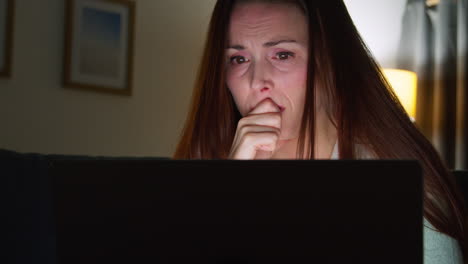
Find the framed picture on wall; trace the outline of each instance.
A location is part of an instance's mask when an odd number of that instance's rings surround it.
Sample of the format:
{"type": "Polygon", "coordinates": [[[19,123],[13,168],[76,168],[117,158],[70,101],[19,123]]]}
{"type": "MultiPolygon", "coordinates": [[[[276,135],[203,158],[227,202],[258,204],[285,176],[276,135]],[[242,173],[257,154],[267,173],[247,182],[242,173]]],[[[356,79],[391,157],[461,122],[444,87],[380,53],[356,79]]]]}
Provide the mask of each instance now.
{"type": "Polygon", "coordinates": [[[64,84],[65,88],[79,89],[124,95],[131,95],[132,91],[133,51],[134,33],[135,3],[130,0],[67,0],[66,7],[66,20],[64,56],[64,84]]]}
{"type": "Polygon", "coordinates": [[[13,39],[14,0],[0,0],[0,77],[11,77],[12,65],[13,39]]]}

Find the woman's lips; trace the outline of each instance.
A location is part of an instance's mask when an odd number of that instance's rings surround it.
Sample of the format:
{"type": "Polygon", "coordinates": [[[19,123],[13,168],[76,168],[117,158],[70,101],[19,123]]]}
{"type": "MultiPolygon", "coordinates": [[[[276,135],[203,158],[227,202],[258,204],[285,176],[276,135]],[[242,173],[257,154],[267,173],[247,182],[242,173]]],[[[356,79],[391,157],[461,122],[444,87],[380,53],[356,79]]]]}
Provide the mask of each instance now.
{"type": "MultiPolygon", "coordinates": [[[[269,98],[266,98],[259,102],[263,102],[265,100],[270,100],[278,109],[280,113],[284,112],[286,108],[285,107],[278,104],[272,99],[268,97],[269,98]]],[[[257,103],[255,107],[250,108],[249,113],[253,111],[260,103],[257,103]]]]}

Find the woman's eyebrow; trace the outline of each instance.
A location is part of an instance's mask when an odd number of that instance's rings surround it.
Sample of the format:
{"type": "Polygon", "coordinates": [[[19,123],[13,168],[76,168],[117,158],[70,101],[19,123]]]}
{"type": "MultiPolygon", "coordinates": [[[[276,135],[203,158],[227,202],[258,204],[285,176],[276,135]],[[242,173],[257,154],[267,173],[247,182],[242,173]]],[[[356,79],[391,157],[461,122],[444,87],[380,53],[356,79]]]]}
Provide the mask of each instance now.
{"type": "MultiPolygon", "coordinates": [[[[265,47],[270,47],[275,46],[282,43],[295,43],[299,44],[296,40],[290,39],[283,39],[285,40],[271,41],[267,42],[262,45],[265,47]]],[[[228,46],[227,49],[245,50],[245,47],[241,45],[231,45],[233,46],[228,46]]]]}
{"type": "Polygon", "coordinates": [[[273,41],[267,42],[262,45],[265,47],[270,47],[275,46],[282,43],[297,43],[297,41],[295,40],[290,39],[288,40],[283,40],[273,41]]]}

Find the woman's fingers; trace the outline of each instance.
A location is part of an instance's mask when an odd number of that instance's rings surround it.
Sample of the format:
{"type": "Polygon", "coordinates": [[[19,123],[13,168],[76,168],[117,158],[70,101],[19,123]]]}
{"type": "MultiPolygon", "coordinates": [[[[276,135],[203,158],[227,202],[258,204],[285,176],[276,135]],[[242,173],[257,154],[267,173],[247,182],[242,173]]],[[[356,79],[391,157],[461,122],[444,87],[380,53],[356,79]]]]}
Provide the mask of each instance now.
{"type": "Polygon", "coordinates": [[[267,159],[271,157],[276,149],[276,146],[279,138],[281,126],[281,115],[279,107],[270,99],[266,99],[261,102],[245,117],[240,120],[238,124],[236,134],[231,149],[229,157],[233,159],[267,159]]]}
{"type": "Polygon", "coordinates": [[[237,130],[242,130],[244,127],[256,125],[259,126],[273,127],[279,129],[281,129],[281,114],[279,113],[264,113],[262,114],[255,114],[249,115],[241,119],[238,123],[237,130]]]}
{"type": "Polygon", "coordinates": [[[242,134],[234,143],[230,154],[231,158],[238,159],[255,159],[257,152],[264,151],[274,153],[279,136],[279,130],[271,127],[267,127],[251,126],[252,127],[247,127],[241,132],[242,134]]]}
{"type": "Polygon", "coordinates": [[[231,150],[230,158],[237,159],[254,159],[257,152],[261,150],[274,152],[280,134],[281,118],[278,113],[268,113],[266,114],[261,114],[245,117],[239,121],[236,133],[231,150]]]}
{"type": "Polygon", "coordinates": [[[275,112],[279,113],[281,111],[278,105],[274,103],[272,99],[268,98],[263,100],[259,103],[257,105],[248,115],[252,114],[271,113],[275,112]]]}

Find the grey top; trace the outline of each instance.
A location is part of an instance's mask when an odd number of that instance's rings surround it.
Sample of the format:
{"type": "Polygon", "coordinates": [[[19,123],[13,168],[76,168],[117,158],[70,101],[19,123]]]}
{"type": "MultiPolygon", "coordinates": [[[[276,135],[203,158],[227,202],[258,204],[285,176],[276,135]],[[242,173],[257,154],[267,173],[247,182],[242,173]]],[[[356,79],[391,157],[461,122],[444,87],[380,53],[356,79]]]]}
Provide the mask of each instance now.
{"type": "MultiPolygon", "coordinates": [[[[423,224],[423,244],[424,264],[463,264],[463,260],[461,250],[458,241],[451,237],[437,231],[431,223],[424,217],[423,224]]],[[[357,145],[357,150],[361,159],[371,159],[373,158],[369,152],[361,145],[357,145]]],[[[331,159],[339,159],[338,150],[338,144],[335,144],[331,157],[331,159]]]]}

